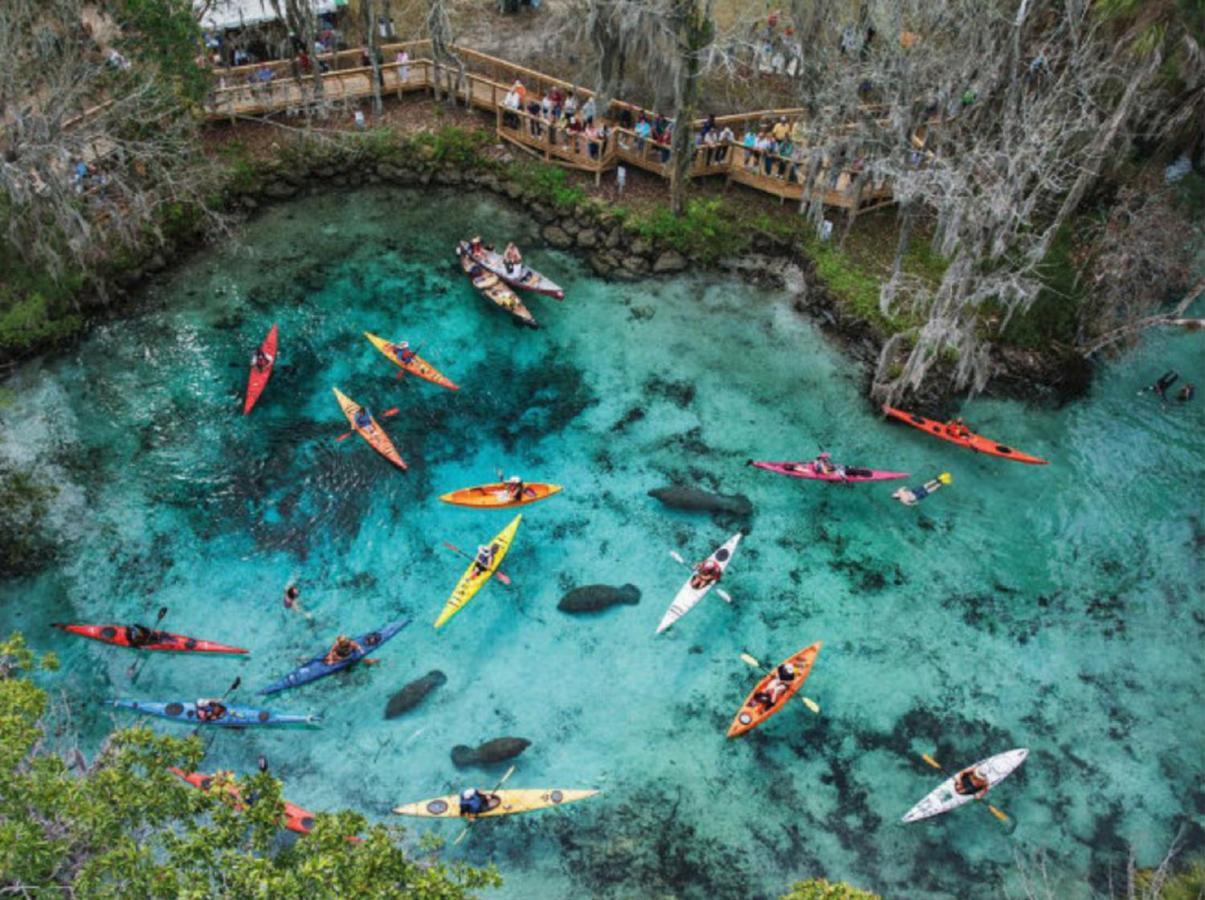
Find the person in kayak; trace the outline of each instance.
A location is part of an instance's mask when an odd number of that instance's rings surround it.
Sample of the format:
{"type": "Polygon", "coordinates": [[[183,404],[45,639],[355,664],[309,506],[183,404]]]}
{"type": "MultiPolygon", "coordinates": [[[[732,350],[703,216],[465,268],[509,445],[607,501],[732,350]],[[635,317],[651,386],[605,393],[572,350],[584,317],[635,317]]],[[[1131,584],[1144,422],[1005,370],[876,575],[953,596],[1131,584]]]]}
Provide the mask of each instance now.
{"type": "Polygon", "coordinates": [[[515,244],[512,242],[507,244],[503,255],[503,259],[506,266],[507,273],[510,274],[517,268],[522,266],[522,257],[520,252],[515,244]]]}
{"type": "Polygon", "coordinates": [[[474,558],[474,564],[475,570],[472,577],[477,577],[486,572],[492,567],[496,550],[496,546],[492,544],[488,546],[482,545],[477,548],[477,552],[474,558]]]}
{"type": "Polygon", "coordinates": [[[354,419],[354,423],[357,428],[372,433],[374,430],[374,423],[370,411],[366,408],[360,407],[355,414],[354,419]]]}
{"type": "Polygon", "coordinates": [[[988,791],[990,784],[976,769],[970,768],[959,772],[954,779],[954,789],[956,793],[966,796],[973,796],[977,799],[982,798],[988,791]]]}
{"type": "Polygon", "coordinates": [[[482,241],[480,236],[474,236],[469,243],[469,253],[474,258],[479,258],[483,251],[482,241]]]}
{"type": "Polygon", "coordinates": [[[334,665],[341,662],[345,662],[356,654],[363,652],[363,648],[355,641],[345,635],[340,634],[322,661],[328,665],[334,665]]]}
{"type": "Polygon", "coordinates": [[[814,466],[817,472],[825,475],[834,474],[838,468],[831,460],[831,455],[826,451],[820,453],[814,461],[814,466]]]}
{"type": "Polygon", "coordinates": [[[156,642],[158,638],[157,632],[145,626],[138,624],[134,624],[126,627],[126,637],[128,642],[131,647],[142,647],[156,642]]]}
{"type": "Polygon", "coordinates": [[[196,716],[198,721],[205,722],[217,721],[226,715],[227,710],[220,699],[202,699],[196,700],[195,704],[196,716]]]}
{"type": "Polygon", "coordinates": [[[272,357],[265,353],[261,347],[257,347],[252,357],[251,361],[253,366],[257,371],[262,373],[271,365],[272,357]]]}
{"type": "Polygon", "coordinates": [[[408,341],[402,341],[399,343],[390,346],[401,364],[409,364],[417,355],[415,351],[411,349],[408,341]]]}
{"type": "Polygon", "coordinates": [[[1166,400],[1166,391],[1179,379],[1179,375],[1175,371],[1169,370],[1162,375],[1149,389],[1163,400],[1166,400]]]}
{"type": "Polygon", "coordinates": [[[947,422],[944,427],[947,434],[953,437],[961,439],[967,439],[972,435],[961,416],[947,422]]]}
{"type": "Polygon", "coordinates": [[[697,590],[713,585],[721,579],[724,570],[714,558],[709,557],[698,565],[690,581],[691,587],[697,590]]]}
{"type": "Polygon", "coordinates": [[[517,502],[521,500],[525,494],[535,496],[535,492],[526,486],[521,477],[517,475],[513,475],[508,479],[506,489],[510,500],[517,502]]]}
{"type": "Polygon", "coordinates": [[[491,796],[476,789],[471,788],[465,790],[460,794],[460,816],[474,816],[488,811],[491,807],[491,796]]]}

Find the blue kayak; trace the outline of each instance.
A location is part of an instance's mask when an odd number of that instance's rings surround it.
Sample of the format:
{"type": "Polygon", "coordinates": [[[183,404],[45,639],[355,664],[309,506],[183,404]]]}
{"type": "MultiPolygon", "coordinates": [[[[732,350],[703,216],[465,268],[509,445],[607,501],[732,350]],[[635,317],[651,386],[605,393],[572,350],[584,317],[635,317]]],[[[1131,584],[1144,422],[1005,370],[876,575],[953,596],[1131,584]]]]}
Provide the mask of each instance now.
{"type": "Polygon", "coordinates": [[[321,720],[321,716],[288,714],[252,707],[224,704],[226,712],[220,719],[199,721],[196,714],[196,703],[183,701],[161,702],[126,700],[109,700],[109,705],[132,710],[136,712],[197,725],[209,725],[234,728],[294,724],[310,724],[321,720]]]}
{"type": "Polygon", "coordinates": [[[326,652],[314,657],[290,673],[277,680],[265,688],[257,692],[262,695],[268,695],[306,684],[349,667],[379,648],[409,623],[409,619],[395,621],[353,639],[362,649],[335,663],[325,663],[326,652]]]}

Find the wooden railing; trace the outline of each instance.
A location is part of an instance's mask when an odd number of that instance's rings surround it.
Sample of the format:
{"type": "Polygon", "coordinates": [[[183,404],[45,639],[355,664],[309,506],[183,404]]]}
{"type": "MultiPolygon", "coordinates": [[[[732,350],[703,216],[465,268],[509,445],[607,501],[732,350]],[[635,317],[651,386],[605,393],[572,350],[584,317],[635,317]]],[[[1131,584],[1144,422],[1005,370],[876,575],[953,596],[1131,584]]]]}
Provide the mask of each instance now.
{"type": "MultiPolygon", "coordinates": [[[[462,80],[458,68],[441,65],[423,55],[398,64],[395,57],[404,49],[408,54],[431,53],[430,40],[383,45],[379,48],[382,60],[378,67],[382,97],[438,88],[466,105],[493,113],[497,137],[548,161],[594,174],[597,184],[603,174],[621,164],[631,165],[668,179],[672,177],[671,147],[638,136],[630,129],[608,125],[606,139],[589,140],[524,109],[512,110],[502,103],[515,81],[523,81],[529,99],[538,99],[554,87],[575,95],[579,109],[594,93],[573,83],[466,48],[454,48],[467,67],[462,80]]],[[[217,120],[282,112],[297,114],[319,104],[312,71],[297,77],[296,61],[276,61],[217,70],[218,84],[206,104],[207,117],[217,120]]],[[[811,151],[805,149],[797,157],[787,158],[732,142],[693,146],[690,177],[718,176],[780,198],[798,200],[804,196],[811,151]]],[[[349,110],[373,95],[374,68],[362,65],[361,50],[322,54],[310,64],[321,67],[322,104],[349,110]]],[[[855,165],[838,168],[818,167],[807,195],[854,213],[893,202],[889,184],[858,179],[855,165]]],[[[793,121],[805,116],[803,108],[783,108],[717,116],[716,125],[736,127],[786,118],[793,121]]],[[[615,99],[598,119],[613,121],[626,111],[632,117],[656,118],[652,111],[615,99]]],[[[867,105],[858,111],[873,116],[879,111],[867,105]]],[[[695,120],[693,131],[703,126],[703,120],[695,120]]]]}

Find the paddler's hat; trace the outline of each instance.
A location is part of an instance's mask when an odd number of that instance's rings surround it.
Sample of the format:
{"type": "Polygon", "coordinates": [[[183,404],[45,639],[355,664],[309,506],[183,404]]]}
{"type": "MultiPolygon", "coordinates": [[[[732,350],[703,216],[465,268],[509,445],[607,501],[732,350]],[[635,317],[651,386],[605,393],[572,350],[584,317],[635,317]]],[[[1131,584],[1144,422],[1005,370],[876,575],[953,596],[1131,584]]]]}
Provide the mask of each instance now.
{"type": "Polygon", "coordinates": [[[465,789],[461,794],[461,798],[467,800],[471,800],[474,796],[474,790],[470,788],[471,789],[465,789]]]}
{"type": "Polygon", "coordinates": [[[521,482],[521,477],[517,475],[513,475],[508,479],[508,483],[517,484],[521,482]]]}

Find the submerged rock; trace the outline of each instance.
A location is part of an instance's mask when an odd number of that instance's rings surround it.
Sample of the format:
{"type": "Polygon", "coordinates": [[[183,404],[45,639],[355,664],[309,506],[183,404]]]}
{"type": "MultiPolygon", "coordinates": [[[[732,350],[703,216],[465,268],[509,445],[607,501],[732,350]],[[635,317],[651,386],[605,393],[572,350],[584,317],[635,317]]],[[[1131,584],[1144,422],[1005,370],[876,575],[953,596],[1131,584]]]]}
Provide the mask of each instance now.
{"type": "Polygon", "coordinates": [[[464,745],[454,746],[451,751],[452,762],[459,767],[475,765],[487,765],[507,760],[519,755],[530,745],[530,741],[517,737],[501,737],[485,742],[475,749],[464,745]]]}
{"type": "Polygon", "coordinates": [[[562,597],[557,608],[563,612],[574,613],[601,611],[618,604],[637,605],[642,594],[637,587],[631,584],[626,584],[621,587],[615,587],[603,584],[593,584],[572,589],[562,597]]]}
{"type": "Polygon", "coordinates": [[[748,497],[742,494],[725,495],[713,493],[696,488],[673,486],[652,489],[647,493],[667,506],[676,509],[692,511],[725,513],[742,517],[747,517],[753,514],[753,506],[748,497]]]}
{"type": "Polygon", "coordinates": [[[433,670],[426,675],[410,683],[391,697],[387,704],[385,712],[385,719],[391,719],[397,717],[415,707],[434,689],[446,683],[446,676],[440,670],[433,670]]]}

